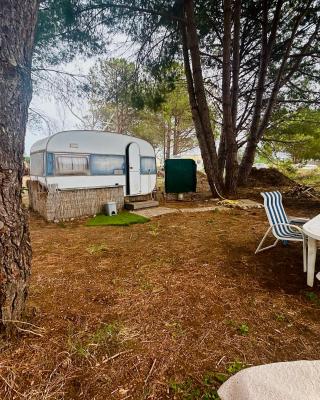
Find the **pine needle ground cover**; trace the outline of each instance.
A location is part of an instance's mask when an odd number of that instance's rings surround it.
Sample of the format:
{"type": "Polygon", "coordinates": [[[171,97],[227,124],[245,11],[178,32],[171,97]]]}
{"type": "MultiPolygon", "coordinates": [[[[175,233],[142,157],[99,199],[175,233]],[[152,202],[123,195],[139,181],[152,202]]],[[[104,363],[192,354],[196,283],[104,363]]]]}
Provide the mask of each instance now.
{"type": "Polygon", "coordinates": [[[87,221],[86,226],[106,226],[108,225],[113,226],[128,226],[132,224],[139,224],[144,223],[149,221],[149,219],[145,217],[132,213],[126,212],[122,212],[116,215],[108,216],[103,214],[99,214],[87,221]]]}
{"type": "MultiPolygon", "coordinates": [[[[216,390],[224,380],[244,367],[280,361],[320,359],[320,289],[318,280],[313,289],[308,289],[302,266],[302,248],[300,243],[290,243],[288,247],[279,246],[255,256],[254,251],[268,224],[264,209],[246,210],[231,209],[227,212],[177,213],[154,218],[149,223],[133,225],[127,229],[116,226],[85,226],[81,220],[66,222],[62,225],[48,223],[34,213],[29,216],[33,249],[33,265],[25,319],[15,323],[19,329],[17,337],[8,340],[0,336],[1,367],[0,378],[0,399],[53,400],[61,399],[98,400],[217,400],[216,390]]],[[[319,203],[306,201],[287,208],[287,214],[310,217],[319,213],[319,203]]],[[[316,269],[320,268],[318,256],[316,269]]]]}

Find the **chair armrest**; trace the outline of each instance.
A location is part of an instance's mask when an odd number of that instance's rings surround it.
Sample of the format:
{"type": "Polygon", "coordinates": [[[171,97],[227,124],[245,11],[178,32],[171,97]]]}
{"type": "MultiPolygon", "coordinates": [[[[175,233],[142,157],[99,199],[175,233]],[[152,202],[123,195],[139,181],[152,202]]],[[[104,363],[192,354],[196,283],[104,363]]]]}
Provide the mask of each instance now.
{"type": "Polygon", "coordinates": [[[310,218],[305,218],[297,217],[289,216],[288,219],[289,219],[289,223],[291,223],[295,222],[299,224],[303,224],[310,220],[310,218]]]}
{"type": "Polygon", "coordinates": [[[304,235],[304,233],[302,229],[298,226],[293,224],[287,223],[275,223],[277,224],[273,224],[272,227],[279,226],[287,226],[297,230],[297,231],[303,235],[304,235]]]}

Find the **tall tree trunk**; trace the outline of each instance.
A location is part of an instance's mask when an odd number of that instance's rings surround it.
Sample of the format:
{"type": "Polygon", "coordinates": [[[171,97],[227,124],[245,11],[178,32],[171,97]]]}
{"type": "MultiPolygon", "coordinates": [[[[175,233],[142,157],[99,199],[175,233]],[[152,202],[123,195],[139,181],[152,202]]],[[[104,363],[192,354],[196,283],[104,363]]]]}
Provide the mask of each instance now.
{"type": "MultiPolygon", "coordinates": [[[[231,100],[232,129],[234,137],[232,152],[237,153],[238,149],[236,141],[237,133],[237,117],[238,111],[239,89],[240,56],[240,28],[241,6],[241,0],[235,0],[234,5],[233,20],[234,18],[234,29],[232,49],[232,77],[231,100]]],[[[220,173],[222,177],[226,164],[226,147],[225,130],[222,128],[218,152],[218,161],[220,173]]],[[[237,178],[238,167],[237,158],[237,154],[236,153],[233,177],[235,181],[237,178]]],[[[230,117],[228,117],[229,125],[230,123],[230,117]]],[[[235,187],[236,182],[231,185],[235,187]]]]}
{"type": "Polygon", "coordinates": [[[31,261],[31,249],[26,211],[22,206],[21,192],[22,186],[24,142],[28,109],[32,94],[31,79],[30,75],[33,45],[38,6],[38,0],[1,0],[0,13],[0,154],[0,329],[10,330],[11,326],[10,321],[19,320],[23,314],[27,292],[31,261]]]}
{"type": "Polygon", "coordinates": [[[171,157],[171,126],[168,124],[166,127],[166,159],[170,159],[171,157]]]}
{"type": "Polygon", "coordinates": [[[231,80],[231,37],[232,17],[231,0],[224,0],[223,7],[224,23],[223,46],[223,62],[222,85],[223,115],[223,134],[225,143],[226,165],[225,187],[228,194],[235,194],[237,186],[237,172],[238,168],[237,159],[237,150],[236,133],[233,127],[232,113],[231,94],[230,86],[231,80]]]}
{"type": "MultiPolygon", "coordinates": [[[[264,111],[263,116],[259,115],[259,119],[254,131],[250,136],[243,158],[241,168],[241,183],[246,183],[251,171],[257,146],[264,134],[272,114],[273,109],[276,102],[279,91],[284,81],[287,64],[295,37],[301,22],[306,14],[309,5],[307,4],[305,8],[300,10],[299,14],[297,14],[293,20],[294,21],[290,37],[287,41],[285,51],[283,52],[280,66],[277,71],[276,77],[271,93],[264,111]]],[[[268,65],[270,58],[273,45],[275,40],[282,2],[282,0],[278,0],[277,8],[274,19],[267,47],[266,58],[268,65]]],[[[264,25],[266,25],[266,18],[265,16],[264,21],[264,25]]],[[[309,38],[312,39],[313,35],[309,38]]]]}
{"type": "Polygon", "coordinates": [[[233,55],[232,62],[232,88],[231,92],[232,106],[232,125],[235,136],[237,135],[237,119],[238,111],[239,89],[239,84],[240,62],[240,41],[241,19],[241,0],[235,0],[234,5],[233,17],[234,23],[234,29],[232,51],[233,55]]]}
{"type": "Polygon", "coordinates": [[[268,0],[262,0],[262,23],[261,46],[261,51],[258,81],[256,91],[254,110],[247,143],[244,154],[241,161],[238,178],[239,183],[243,185],[246,184],[250,174],[254,160],[258,143],[259,143],[258,132],[261,118],[264,92],[265,92],[265,84],[267,76],[267,72],[272,51],[275,41],[283,3],[283,0],[278,0],[277,3],[274,17],[272,23],[270,35],[268,39],[268,0]]]}
{"type": "Polygon", "coordinates": [[[258,142],[255,137],[249,137],[241,162],[239,170],[238,180],[238,184],[241,185],[246,185],[252,169],[257,149],[258,142]]]}
{"type": "Polygon", "coordinates": [[[173,138],[173,154],[174,156],[179,154],[179,137],[178,126],[179,122],[177,116],[174,116],[174,121],[173,138]]]}
{"type": "Polygon", "coordinates": [[[218,163],[219,173],[222,179],[225,167],[226,155],[226,147],[224,134],[224,130],[222,129],[221,128],[221,133],[218,151],[218,163]]]}
{"type": "Polygon", "coordinates": [[[163,128],[163,160],[165,163],[166,157],[166,127],[164,123],[163,128]]]}
{"type": "Polygon", "coordinates": [[[193,0],[184,0],[184,7],[186,24],[181,24],[182,39],[184,62],[185,72],[187,80],[188,91],[190,104],[197,137],[204,165],[205,170],[212,193],[222,190],[223,184],[222,180],[219,174],[218,159],[213,132],[211,125],[208,105],[206,97],[201,65],[198,34],[195,23],[194,8],[194,4],[193,0]]]}

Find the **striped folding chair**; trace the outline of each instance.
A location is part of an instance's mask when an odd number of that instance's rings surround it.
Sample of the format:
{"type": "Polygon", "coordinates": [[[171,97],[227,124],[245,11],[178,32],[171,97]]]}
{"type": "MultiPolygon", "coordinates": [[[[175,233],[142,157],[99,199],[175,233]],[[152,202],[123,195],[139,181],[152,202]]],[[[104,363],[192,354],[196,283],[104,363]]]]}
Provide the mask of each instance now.
{"type": "Polygon", "coordinates": [[[282,202],[282,194],[278,191],[270,192],[261,193],[264,199],[264,206],[270,226],[263,237],[254,254],[267,250],[276,246],[279,240],[283,241],[285,244],[289,241],[298,241],[303,242],[303,258],[304,272],[306,272],[307,262],[307,239],[303,233],[302,229],[298,226],[303,224],[309,219],[298,218],[294,217],[288,218],[284,209],[282,202]],[[272,232],[276,239],[273,244],[265,247],[262,247],[270,231],[272,232]]]}

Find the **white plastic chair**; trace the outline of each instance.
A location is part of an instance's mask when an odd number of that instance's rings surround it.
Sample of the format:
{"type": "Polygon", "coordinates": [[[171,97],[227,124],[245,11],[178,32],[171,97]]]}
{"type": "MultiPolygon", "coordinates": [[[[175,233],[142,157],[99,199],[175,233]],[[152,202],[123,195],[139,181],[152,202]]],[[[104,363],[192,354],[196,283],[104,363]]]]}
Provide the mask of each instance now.
{"type": "Polygon", "coordinates": [[[309,220],[307,219],[295,217],[288,218],[282,204],[282,196],[280,192],[277,191],[273,192],[269,192],[261,193],[264,199],[264,206],[270,226],[263,237],[254,254],[267,250],[276,246],[279,240],[284,242],[291,241],[298,241],[303,242],[303,263],[304,273],[307,269],[307,239],[302,230],[298,225],[302,225],[309,220]],[[273,244],[265,247],[262,247],[270,231],[277,238],[273,244]]]}

